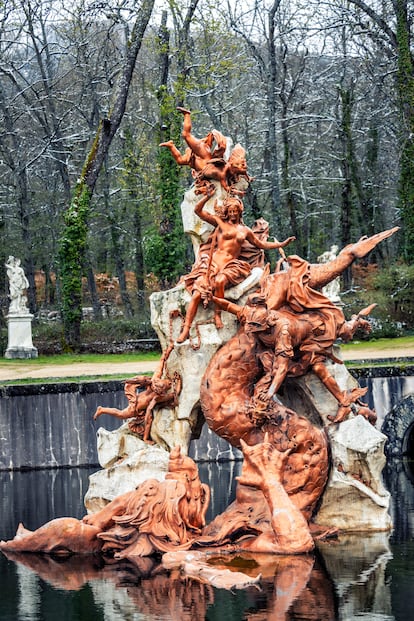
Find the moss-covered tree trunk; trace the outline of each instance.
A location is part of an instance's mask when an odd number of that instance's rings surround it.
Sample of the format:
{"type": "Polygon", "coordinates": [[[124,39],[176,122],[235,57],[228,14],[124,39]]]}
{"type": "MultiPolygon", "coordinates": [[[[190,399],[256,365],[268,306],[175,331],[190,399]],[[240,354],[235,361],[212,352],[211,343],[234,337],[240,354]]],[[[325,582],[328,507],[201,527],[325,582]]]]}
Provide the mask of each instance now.
{"type": "Polygon", "coordinates": [[[71,203],[64,217],[64,226],[59,245],[59,274],[61,282],[62,312],[66,349],[78,351],[81,343],[80,331],[82,315],[82,277],[87,235],[90,203],[99,174],[113,139],[119,127],[125,111],[128,94],[137,57],[155,0],[143,0],[126,47],[124,68],[118,84],[115,102],[111,113],[101,121],[75,190],[71,203]]]}
{"type": "Polygon", "coordinates": [[[402,247],[402,255],[407,262],[414,262],[414,59],[411,51],[410,22],[407,9],[407,0],[395,0],[394,4],[396,13],[397,23],[396,34],[398,57],[398,85],[403,124],[402,149],[401,150],[399,194],[401,214],[401,219],[403,224],[402,247]]]}

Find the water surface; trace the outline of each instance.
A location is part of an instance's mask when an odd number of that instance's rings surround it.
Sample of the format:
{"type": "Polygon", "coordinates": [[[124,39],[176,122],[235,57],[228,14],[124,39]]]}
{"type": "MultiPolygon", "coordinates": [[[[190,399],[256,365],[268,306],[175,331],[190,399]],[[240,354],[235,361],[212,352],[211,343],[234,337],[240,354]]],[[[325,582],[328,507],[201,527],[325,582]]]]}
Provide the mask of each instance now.
{"type": "MultiPolygon", "coordinates": [[[[396,462],[385,471],[387,486],[393,498],[391,511],[395,526],[393,533],[341,537],[337,542],[321,544],[315,554],[295,557],[253,556],[216,558],[214,562],[255,575],[260,571],[262,578],[260,586],[233,592],[210,587],[193,580],[184,580],[176,573],[169,574],[161,569],[156,560],[126,561],[106,565],[100,557],[73,557],[65,561],[37,555],[23,555],[18,562],[0,555],[0,621],[158,621],[175,620],[180,621],[303,620],[326,620],[411,621],[414,617],[414,479],[409,463],[396,462]]],[[[90,469],[75,468],[71,469],[0,473],[0,538],[12,538],[19,520],[32,530],[52,518],[66,515],[81,517],[84,513],[82,499],[87,489],[90,469]]],[[[234,495],[235,486],[234,477],[239,473],[241,462],[200,464],[200,477],[213,488],[208,520],[222,510],[234,495]]]]}

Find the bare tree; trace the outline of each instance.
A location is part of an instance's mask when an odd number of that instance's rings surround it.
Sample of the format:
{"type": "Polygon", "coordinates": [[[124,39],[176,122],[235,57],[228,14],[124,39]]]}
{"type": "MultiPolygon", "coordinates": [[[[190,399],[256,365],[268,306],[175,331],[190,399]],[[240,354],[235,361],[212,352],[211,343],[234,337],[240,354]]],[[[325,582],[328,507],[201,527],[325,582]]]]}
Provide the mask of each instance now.
{"type": "Polygon", "coordinates": [[[409,0],[385,0],[385,2],[373,2],[369,4],[363,0],[349,0],[350,5],[356,9],[352,17],[360,26],[361,37],[370,37],[382,48],[387,45],[390,53],[394,56],[396,67],[396,79],[395,84],[398,95],[398,105],[400,116],[401,143],[400,150],[400,172],[399,191],[401,214],[403,225],[403,238],[402,249],[403,255],[407,261],[412,261],[414,257],[414,57],[412,44],[413,38],[413,25],[412,10],[409,0]]]}
{"type": "Polygon", "coordinates": [[[265,173],[267,177],[270,190],[270,211],[272,227],[275,232],[281,230],[279,166],[279,153],[277,133],[278,116],[277,109],[278,64],[277,59],[277,13],[282,0],[273,0],[268,9],[256,0],[253,9],[240,13],[238,7],[234,8],[228,5],[228,12],[232,28],[246,43],[252,56],[257,63],[262,85],[265,90],[267,119],[266,132],[265,173]]]}
{"type": "Polygon", "coordinates": [[[81,297],[82,273],[83,260],[86,246],[87,226],[90,203],[98,177],[107,155],[112,141],[121,123],[125,110],[130,86],[136,61],[153,8],[154,0],[143,0],[139,10],[129,38],[125,44],[125,56],[123,70],[119,78],[115,100],[111,113],[105,118],[101,120],[97,133],[87,157],[70,205],[65,215],[65,225],[60,240],[60,275],[62,286],[62,311],[66,343],[71,349],[78,349],[80,345],[80,329],[82,316],[81,297]]]}

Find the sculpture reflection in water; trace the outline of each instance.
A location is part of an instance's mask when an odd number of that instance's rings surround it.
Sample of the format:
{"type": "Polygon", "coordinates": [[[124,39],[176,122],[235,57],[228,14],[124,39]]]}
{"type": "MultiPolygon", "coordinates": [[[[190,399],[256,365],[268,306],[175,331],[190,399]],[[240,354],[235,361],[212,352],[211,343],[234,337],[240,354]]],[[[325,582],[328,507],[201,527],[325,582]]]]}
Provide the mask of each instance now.
{"type": "MultiPolygon", "coordinates": [[[[98,555],[74,556],[61,560],[49,555],[14,553],[7,552],[7,557],[11,560],[22,564],[56,589],[67,591],[78,591],[89,583],[94,591],[94,597],[99,601],[99,581],[103,582],[106,596],[102,603],[109,618],[111,618],[111,602],[116,612],[116,618],[123,614],[127,618],[133,611],[159,619],[187,621],[205,621],[207,612],[215,605],[215,592],[212,584],[207,584],[197,575],[188,577],[184,582],[180,571],[166,570],[153,558],[134,557],[120,561],[103,563],[98,555]]],[[[268,620],[313,619],[328,621],[337,618],[335,597],[332,583],[319,560],[310,555],[291,556],[253,555],[243,552],[231,565],[233,571],[238,562],[245,575],[251,578],[248,586],[248,601],[244,598],[237,605],[244,619],[254,621],[260,613],[268,620]],[[254,583],[260,573],[260,589],[254,583]]],[[[211,558],[210,571],[225,570],[229,565],[229,557],[217,555],[211,558]]],[[[233,591],[230,595],[233,609],[239,596],[233,591]]]]}
{"type": "MultiPolygon", "coordinates": [[[[197,467],[179,446],[171,449],[168,471],[163,482],[154,478],[141,483],[137,488],[117,497],[100,510],[81,519],[59,518],[32,532],[20,526],[14,539],[0,544],[5,553],[22,551],[58,554],[103,552],[106,559],[138,558],[163,553],[163,563],[171,571],[181,568],[185,574],[224,588],[245,587],[252,582],[244,573],[209,565],[211,551],[268,553],[284,555],[311,553],[316,539],[333,535],[336,524],[317,519],[330,468],[341,478],[347,467],[351,490],[364,491],[352,468],[336,457],[330,461],[328,423],[340,424],[352,417],[375,422],[375,416],[361,400],[367,389],[341,387],[327,363],[340,363],[334,352],[335,339],[349,340],[358,328],[370,329],[366,317],[373,310],[371,305],[347,321],[341,309],[320,292],[322,288],[398,229],[392,229],[346,246],[330,263],[313,265],[295,255],[286,258],[283,252],[274,274],[265,269],[259,282],[254,283],[245,303],[237,304],[224,299],[225,289],[250,273],[251,265],[240,260],[247,242],[258,250],[279,248],[292,240],[268,242],[260,238],[241,222],[240,197],[251,180],[243,163],[238,160],[239,174],[228,163],[216,162],[224,156],[224,145],[217,136],[218,146],[213,148],[214,134],[200,141],[192,136],[189,111],[181,110],[184,115],[184,137],[191,150],[181,157],[172,143],[165,143],[179,163],[191,165],[196,175],[195,193],[202,196],[195,206],[195,213],[214,228],[207,252],[200,254],[190,275],[192,296],[178,338],[170,337],[154,381],[145,383],[142,395],[129,394],[129,408],[110,413],[118,417],[144,418],[144,439],[149,442],[149,428],[153,414],[165,406],[173,423],[184,419],[176,414],[181,402],[188,404],[188,386],[194,383],[189,367],[186,374],[174,368],[190,344],[190,330],[200,300],[213,310],[215,335],[225,331],[215,309],[228,311],[239,319],[238,332],[209,355],[197,398],[210,429],[243,451],[244,462],[234,502],[206,527],[205,518],[210,491],[199,479],[197,467]],[[287,378],[311,377],[311,370],[323,387],[323,399],[331,408],[325,420],[304,401],[304,416],[283,404],[280,393],[287,378]],[[227,192],[222,204],[228,204],[228,219],[221,218],[216,200],[208,212],[207,204],[219,190],[227,192]],[[156,381],[164,382],[161,397],[157,396],[156,381]],[[334,399],[332,408],[326,395],[334,399]],[[181,378],[174,386],[172,377],[181,378]]],[[[362,476],[368,502],[374,498],[382,512],[372,529],[385,530],[390,526],[386,515],[387,501],[376,482],[362,476]]],[[[276,580],[284,581],[291,571],[303,572],[302,594],[314,561],[305,557],[293,560],[289,557],[276,580]]],[[[291,592],[290,602],[299,594],[291,592]]],[[[104,412],[98,407],[95,417],[104,412]]],[[[365,509],[359,509],[365,520],[365,509]]]]}

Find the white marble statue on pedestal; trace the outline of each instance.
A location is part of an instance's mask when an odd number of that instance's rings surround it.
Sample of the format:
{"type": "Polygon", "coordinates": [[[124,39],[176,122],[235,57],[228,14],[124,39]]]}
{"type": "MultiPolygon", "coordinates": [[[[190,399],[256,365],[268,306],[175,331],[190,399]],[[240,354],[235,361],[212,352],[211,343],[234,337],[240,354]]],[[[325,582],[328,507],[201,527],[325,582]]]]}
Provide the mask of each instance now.
{"type": "Polygon", "coordinates": [[[36,358],[38,353],[32,342],[32,329],[31,324],[33,317],[27,305],[27,300],[26,291],[29,286],[29,283],[22,267],[20,259],[10,255],[5,264],[9,281],[9,295],[10,301],[9,310],[7,318],[8,322],[8,346],[4,356],[7,358],[36,358]]]}

